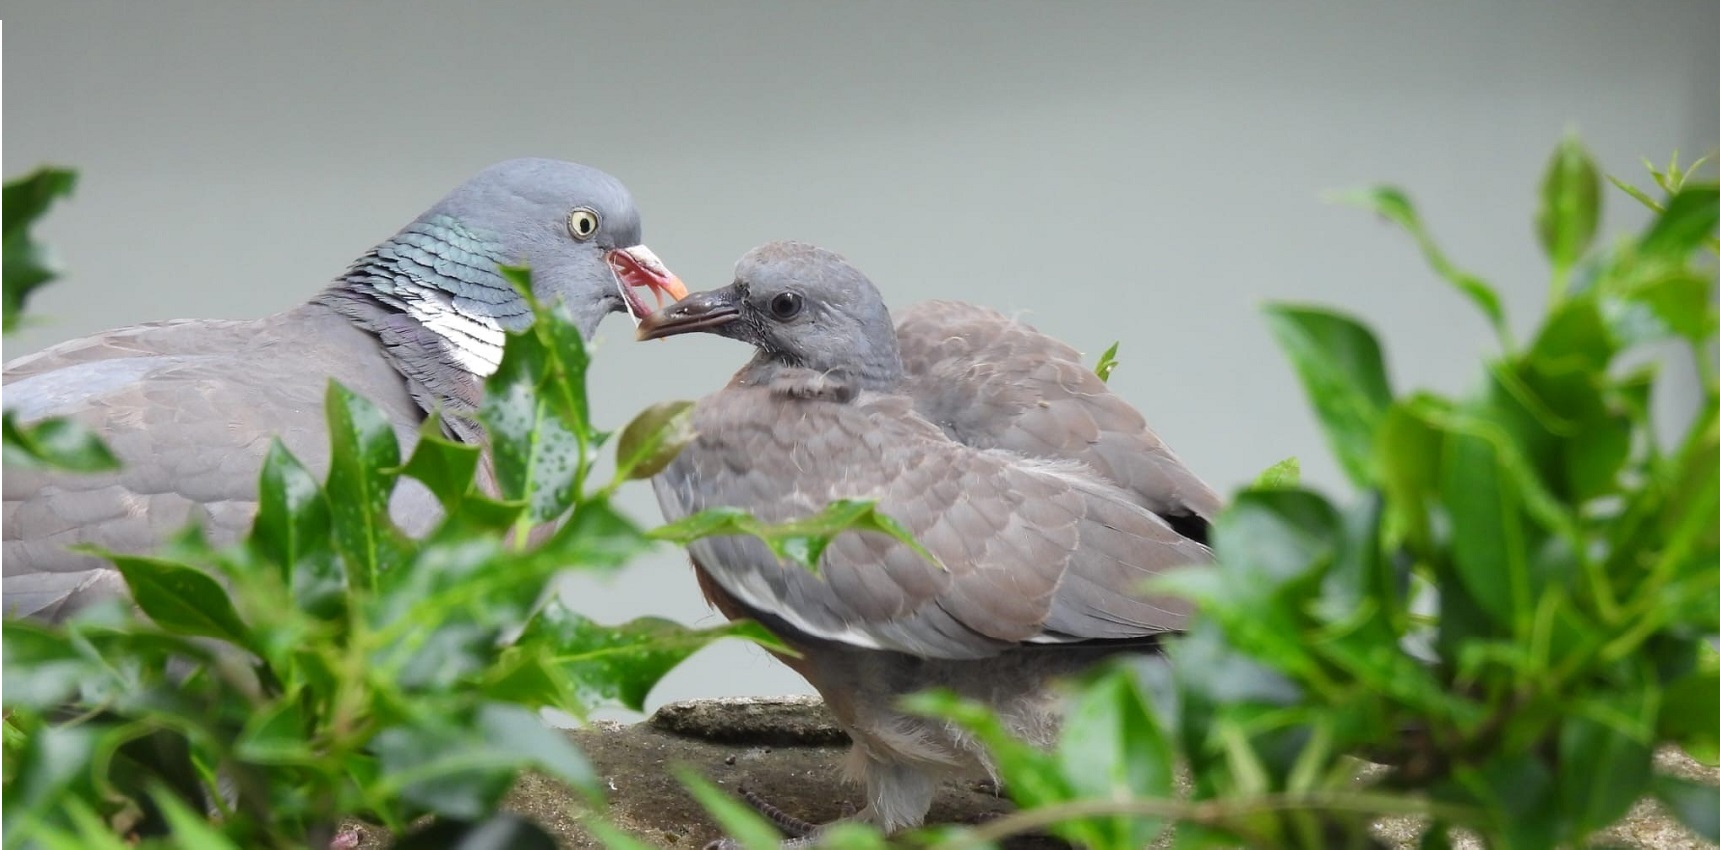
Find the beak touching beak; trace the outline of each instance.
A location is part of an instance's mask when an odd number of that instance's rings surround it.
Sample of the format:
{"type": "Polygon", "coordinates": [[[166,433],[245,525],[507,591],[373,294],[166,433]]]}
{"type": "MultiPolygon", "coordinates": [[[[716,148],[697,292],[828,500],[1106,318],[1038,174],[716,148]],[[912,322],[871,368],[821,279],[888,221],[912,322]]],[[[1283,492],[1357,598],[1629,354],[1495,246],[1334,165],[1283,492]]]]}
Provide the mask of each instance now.
{"type": "Polygon", "coordinates": [[[649,248],[642,244],[627,248],[610,250],[605,254],[605,258],[615,277],[620,294],[636,324],[644,317],[650,315],[665,304],[685,298],[688,292],[684,285],[649,248]],[[649,305],[642,296],[643,290],[652,293],[655,306],[649,305]]]}
{"type": "Polygon", "coordinates": [[[736,287],[731,286],[692,294],[656,312],[646,316],[639,322],[636,334],[638,340],[650,340],[680,334],[712,330],[735,321],[740,316],[739,307],[740,295],[736,287]]]}

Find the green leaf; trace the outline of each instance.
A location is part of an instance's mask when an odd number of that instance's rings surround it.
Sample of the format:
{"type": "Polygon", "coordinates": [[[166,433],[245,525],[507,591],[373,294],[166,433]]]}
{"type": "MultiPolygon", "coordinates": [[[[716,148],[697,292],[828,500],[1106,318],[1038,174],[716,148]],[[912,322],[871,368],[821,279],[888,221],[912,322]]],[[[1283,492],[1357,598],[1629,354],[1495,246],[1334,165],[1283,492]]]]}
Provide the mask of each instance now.
{"type": "Polygon", "coordinates": [[[574,502],[576,481],[581,467],[582,443],[574,428],[557,410],[550,384],[558,379],[552,353],[534,331],[508,335],[501,366],[488,379],[480,414],[491,441],[491,452],[501,496],[508,501],[522,501],[528,505],[527,520],[534,524],[548,521],[564,513],[574,502]]]}
{"type": "Polygon", "coordinates": [[[1499,436],[1479,426],[1473,431],[1448,431],[1445,435],[1440,483],[1441,498],[1451,523],[1452,559],[1460,579],[1479,604],[1497,622],[1509,627],[1527,628],[1532,602],[1528,562],[1528,531],[1515,481],[1505,468],[1499,436]]]}
{"type": "Polygon", "coordinates": [[[1500,836],[1499,847],[1554,847],[1559,826],[1555,800],[1555,780],[1547,766],[1537,759],[1525,754],[1495,754],[1480,763],[1465,761],[1453,766],[1457,781],[1486,808],[1488,817],[1483,823],[1488,833],[1500,836]]]}
{"type": "Polygon", "coordinates": [[[239,850],[239,846],[231,841],[211,826],[205,817],[195,812],[175,794],[160,786],[151,789],[151,795],[171,828],[176,845],[183,850],[239,850]]]}
{"type": "Polygon", "coordinates": [[[1567,447],[1567,485],[1574,499],[1580,502],[1615,494],[1618,476],[1628,458],[1633,431],[1630,419],[1624,415],[1599,411],[1582,420],[1567,447]]]}
{"type": "Polygon", "coordinates": [[[1102,381],[1106,382],[1119,363],[1117,355],[1121,341],[1115,341],[1101,355],[1094,369],[1095,373],[1102,381]]]}
{"type": "Polygon", "coordinates": [[[1605,370],[1618,349],[1603,318],[1597,300],[1586,295],[1564,301],[1557,305],[1543,324],[1530,349],[1528,358],[1544,372],[1554,374],[1575,371],[1597,374],[1605,370]]]}
{"type": "Polygon", "coordinates": [[[1566,136],[1559,144],[1549,161],[1542,179],[1539,208],[1536,215],[1537,235],[1557,274],[1563,274],[1580,258],[1591,242],[1597,229],[1600,213],[1599,175],[1590,155],[1574,136],[1566,136]]]}
{"type": "Polygon", "coordinates": [[[1650,197],[1647,193],[1636,187],[1627,183],[1612,175],[1607,175],[1607,179],[1617,188],[1624,192],[1652,211],[1661,212],[1664,208],[1659,202],[1650,197]]]}
{"type": "Polygon", "coordinates": [[[695,436],[692,426],[694,403],[690,401],[676,400],[656,403],[643,411],[623,428],[617,444],[617,479],[648,479],[664,469],[695,436]]]}
{"type": "Polygon", "coordinates": [[[1509,333],[1500,299],[1494,289],[1478,277],[1460,269],[1450,262],[1428,234],[1408,197],[1399,189],[1383,186],[1337,195],[1336,200],[1370,210],[1399,225],[1412,237],[1435,272],[1459,289],[1481,310],[1502,342],[1509,348],[1509,333]]]}
{"type": "Polygon", "coordinates": [[[402,546],[389,514],[389,501],[398,473],[399,447],[392,425],[377,407],[331,379],[325,402],[330,433],[331,453],[326,491],[336,543],[347,562],[348,578],[359,588],[374,587],[377,576],[397,560],[402,546]]]}
{"type": "Polygon", "coordinates": [[[910,695],[900,700],[900,705],[909,712],[950,721],[971,733],[990,752],[1009,795],[1023,807],[1037,807],[1070,800],[1073,793],[1059,763],[1053,756],[1023,742],[1008,733],[1003,723],[991,707],[979,701],[958,696],[946,690],[931,690],[910,695]]]}
{"type": "Polygon", "coordinates": [[[1271,586],[1314,577],[1313,571],[1327,564],[1334,553],[1340,517],[1331,504],[1314,492],[1300,489],[1244,490],[1214,522],[1213,547],[1223,572],[1245,576],[1247,581],[1271,586]]]}
{"type": "Polygon", "coordinates": [[[708,644],[730,636],[753,641],[771,649],[783,650],[785,646],[756,623],[744,621],[708,629],[692,629],[662,618],[644,617],[613,627],[600,625],[567,607],[558,597],[547,602],[529,623],[514,645],[522,652],[542,652],[545,663],[553,669],[580,707],[588,709],[602,702],[616,702],[632,710],[641,711],[652,688],[675,667],[708,644]]]}
{"type": "Polygon", "coordinates": [[[1372,478],[1371,459],[1376,430],[1392,397],[1378,344],[1365,326],[1347,316],[1319,308],[1277,304],[1266,307],[1268,324],[1295,369],[1323,425],[1329,444],[1353,482],[1364,487],[1372,478]]]}
{"type": "Polygon", "coordinates": [[[321,618],[332,619],[344,610],[345,575],[333,549],[329,504],[313,475],[277,439],[272,442],[260,476],[258,510],[248,542],[254,552],[279,569],[299,608],[321,618]]]}
{"type": "MultiPolygon", "coordinates": [[[[1132,677],[1123,668],[1113,668],[1078,689],[1057,746],[1057,758],[1071,789],[1079,797],[1093,799],[1172,798],[1175,757],[1157,719],[1142,698],[1132,677]]],[[[1071,839],[1091,846],[1146,847],[1165,826],[1161,818],[1117,814],[1107,818],[1093,818],[1084,824],[1070,823],[1061,831],[1071,839]]]]}
{"type": "Polygon", "coordinates": [[[393,850],[557,850],[558,846],[553,836],[528,819],[510,812],[499,812],[481,820],[437,820],[409,834],[392,844],[393,850]]]}
{"type": "Polygon", "coordinates": [[[1660,255],[1680,260],[1707,241],[1715,238],[1716,229],[1720,224],[1720,184],[1687,185],[1668,199],[1664,211],[1652,221],[1639,244],[1639,250],[1646,255],[1660,255]]]}
{"type": "Polygon", "coordinates": [[[443,435],[439,419],[433,415],[424,422],[411,455],[400,472],[423,483],[449,513],[453,513],[472,491],[475,476],[482,454],[480,447],[450,440],[443,435]]]}
{"type": "Polygon", "coordinates": [[[4,636],[0,643],[0,691],[8,708],[22,706],[48,712],[71,699],[78,691],[81,684],[101,677],[100,660],[90,657],[61,630],[36,621],[7,617],[0,626],[4,636]]]}
{"type": "Polygon", "coordinates": [[[655,846],[631,835],[600,815],[593,813],[581,819],[581,826],[593,835],[605,850],[659,850],[655,846]]]}
{"type": "Polygon", "coordinates": [[[675,772],[678,779],[700,805],[716,819],[726,836],[734,840],[747,850],[777,850],[781,837],[775,829],[764,817],[726,795],[697,773],[686,767],[676,767],[675,772]]]}
{"type": "Polygon", "coordinates": [[[1666,775],[1658,775],[1653,780],[1653,793],[1677,819],[1695,834],[1710,842],[1720,842],[1720,788],[1666,775]]]}
{"type": "Polygon", "coordinates": [[[41,821],[53,819],[68,796],[77,796],[78,786],[89,784],[99,728],[86,725],[43,726],[29,735],[14,761],[10,752],[6,767],[7,779],[0,803],[8,814],[4,819],[4,844],[9,847],[15,846],[19,837],[41,821]]]}
{"type": "Polygon", "coordinates": [[[1696,422],[1692,423],[1685,445],[1674,460],[1664,485],[1664,495],[1657,518],[1666,549],[1659,557],[1673,573],[1693,574],[1716,567],[1715,551],[1720,551],[1720,401],[1711,397],[1696,422]]]}
{"type": "Polygon", "coordinates": [[[212,577],[198,569],[158,558],[104,553],[116,566],[124,578],[134,601],[154,621],[168,631],[183,635],[219,638],[248,649],[251,645],[250,630],[239,617],[226,590],[212,577]]]}
{"type": "Polygon", "coordinates": [[[70,799],[65,806],[65,814],[75,830],[75,834],[60,830],[42,830],[39,836],[48,850],[134,850],[133,846],[115,834],[112,828],[83,799],[70,799]]]}
{"type": "Polygon", "coordinates": [[[1330,504],[1310,490],[1246,490],[1213,522],[1212,543],[1218,569],[1176,569],[1152,581],[1151,588],[1193,598],[1206,615],[1221,623],[1229,644],[1294,676],[1314,674],[1314,663],[1306,641],[1284,641],[1282,636],[1302,629],[1299,609],[1317,590],[1326,571],[1336,562],[1340,538],[1340,517],[1330,504]]]}
{"type": "Polygon", "coordinates": [[[375,736],[373,747],[382,770],[382,789],[399,792],[403,798],[443,817],[471,820],[489,816],[523,769],[535,767],[580,789],[593,790],[595,779],[589,764],[563,735],[545,726],[535,713],[518,706],[484,702],[468,721],[446,712],[429,712],[413,724],[385,728],[375,736]]]}
{"type": "Polygon", "coordinates": [[[1300,485],[1300,470],[1298,458],[1292,456],[1280,461],[1263,471],[1255,480],[1252,489],[1294,489],[1300,485]]]}
{"type": "Polygon", "coordinates": [[[314,766],[318,763],[318,754],[306,734],[310,727],[299,703],[300,695],[295,693],[277,698],[273,706],[250,715],[234,744],[234,752],[240,759],[259,764],[296,764],[314,766]]]}
{"type": "Polygon", "coordinates": [[[69,197],[76,184],[76,171],[45,166],[23,177],[5,182],[3,189],[3,220],[0,224],[3,235],[2,259],[3,285],[3,313],[0,317],[0,325],[6,333],[16,327],[27,300],[34,290],[57,277],[46,246],[31,239],[31,228],[59,198],[69,197]]]}
{"type": "Polygon", "coordinates": [[[1579,836],[1601,829],[1624,815],[1645,792],[1652,775],[1653,748],[1625,734],[1618,729],[1581,714],[1572,713],[1565,717],[1558,738],[1560,776],[1558,781],[1564,810],[1573,820],[1573,828],[1579,836]]]}
{"type": "MultiPolygon", "coordinates": [[[[1658,735],[1663,739],[1686,744],[1706,743],[1712,746],[1720,746],[1720,725],[1714,721],[1715,706],[1720,706],[1720,669],[1697,673],[1679,678],[1668,685],[1663,697],[1658,735]]],[[[11,639],[9,631],[7,641],[11,639]]]]}
{"type": "MultiPolygon", "coordinates": [[[[1678,336],[1686,338],[1700,349],[1703,341],[1714,328],[1717,318],[1710,305],[1714,274],[1683,256],[1644,255],[1627,244],[1611,256],[1611,264],[1603,268],[1594,288],[1599,292],[1601,310],[1609,333],[1619,347],[1628,347],[1678,336]]],[[[1720,253],[1720,239],[1716,239],[1714,248],[1720,253]]]]}
{"type": "Polygon", "coordinates": [[[48,468],[82,472],[97,472],[118,469],[121,464],[96,434],[75,420],[67,418],[48,418],[25,425],[18,422],[10,410],[3,413],[4,443],[4,461],[8,467],[20,469],[48,468]]]}
{"type": "Polygon", "coordinates": [[[819,514],[778,524],[764,523],[745,511],[731,508],[714,508],[691,515],[652,530],[648,537],[684,545],[705,537],[729,535],[750,535],[766,543],[777,557],[792,561],[816,573],[823,552],[838,534],[847,531],[868,531],[886,534],[903,543],[940,569],[944,566],[931,552],[917,542],[905,526],[877,510],[872,500],[843,500],[832,501],[819,514]]]}
{"type": "Polygon", "coordinates": [[[582,570],[609,571],[617,569],[651,547],[654,541],[627,517],[618,512],[606,498],[598,497],[580,504],[573,514],[535,555],[540,558],[551,560],[557,567],[582,570]]]}

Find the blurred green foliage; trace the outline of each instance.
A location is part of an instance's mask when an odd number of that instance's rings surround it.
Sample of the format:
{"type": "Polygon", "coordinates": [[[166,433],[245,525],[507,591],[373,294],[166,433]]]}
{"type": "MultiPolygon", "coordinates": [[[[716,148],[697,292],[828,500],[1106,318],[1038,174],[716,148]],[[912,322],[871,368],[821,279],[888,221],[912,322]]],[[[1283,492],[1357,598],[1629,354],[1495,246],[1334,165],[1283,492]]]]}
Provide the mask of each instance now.
{"type": "Polygon", "coordinates": [[[1720,789],[1655,773],[1654,750],[1669,744],[1710,763],[1720,759],[1720,664],[1710,643],[1720,634],[1720,368],[1714,286],[1720,187],[1672,167],[1654,173],[1665,198],[1626,189],[1655,212],[1642,232],[1597,246],[1602,201],[1597,167],[1575,138],[1556,148],[1541,184],[1535,232],[1550,266],[1546,314],[1519,346],[1495,288],[1442,254],[1403,191],[1385,187],[1344,196],[1406,229],[1438,275],[1471,301],[1497,332],[1502,350],[1482,363],[1476,388],[1462,397],[1393,389],[1380,342],[1359,318],[1325,307],[1279,304],[1267,307],[1268,325],[1286,353],[1357,496],[1346,504],[1300,484],[1283,463],[1238,495],[1214,526],[1215,567],[1176,571],[1159,586],[1198,601],[1197,623],[1170,647],[1168,665],[1138,659],[1097,672],[1072,690],[1072,710],[1056,750],[1041,753],[1009,738],[984,706],[935,693],[915,698],[918,709],[958,722],[990,745],[1005,785],[1023,811],[982,827],[926,831],[936,846],[992,846],[1000,837],[1040,826],[1089,848],[1139,848],[1174,824],[1174,847],[1365,848],[1379,846],[1369,828],[1381,814],[1419,814],[1430,822],[1422,847],[1448,847],[1455,827],[1498,849],[1577,846],[1651,796],[1698,834],[1720,842],[1720,789]],[[1652,404],[1667,356],[1693,356],[1701,380],[1696,412],[1686,420],[1660,421],[1652,404]],[[1179,765],[1193,780],[1186,796],[1171,791],[1179,765]],[[1360,784],[1364,759],[1391,766],[1360,784]]]}

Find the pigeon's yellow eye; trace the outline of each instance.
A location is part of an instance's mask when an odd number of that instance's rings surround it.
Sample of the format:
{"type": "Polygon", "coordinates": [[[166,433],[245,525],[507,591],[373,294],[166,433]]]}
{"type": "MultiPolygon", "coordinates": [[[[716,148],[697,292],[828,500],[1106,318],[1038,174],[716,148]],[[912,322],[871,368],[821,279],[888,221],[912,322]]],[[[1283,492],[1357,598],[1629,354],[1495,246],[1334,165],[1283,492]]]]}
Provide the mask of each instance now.
{"type": "Polygon", "coordinates": [[[591,238],[596,232],[600,223],[599,215],[594,211],[588,208],[574,208],[568,215],[567,222],[568,231],[573,238],[580,241],[585,241],[591,238]]]}

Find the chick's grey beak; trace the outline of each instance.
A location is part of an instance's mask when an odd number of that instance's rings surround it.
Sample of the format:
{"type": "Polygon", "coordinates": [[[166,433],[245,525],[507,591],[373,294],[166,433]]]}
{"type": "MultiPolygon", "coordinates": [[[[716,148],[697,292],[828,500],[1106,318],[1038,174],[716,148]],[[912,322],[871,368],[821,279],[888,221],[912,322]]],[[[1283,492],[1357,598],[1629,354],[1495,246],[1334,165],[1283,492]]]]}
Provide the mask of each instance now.
{"type": "Polygon", "coordinates": [[[637,328],[636,335],[638,340],[648,340],[687,333],[709,331],[730,323],[738,318],[741,295],[735,286],[694,293],[649,315],[642,317],[637,328]]]}

